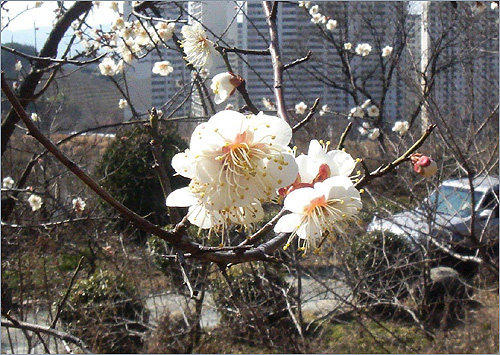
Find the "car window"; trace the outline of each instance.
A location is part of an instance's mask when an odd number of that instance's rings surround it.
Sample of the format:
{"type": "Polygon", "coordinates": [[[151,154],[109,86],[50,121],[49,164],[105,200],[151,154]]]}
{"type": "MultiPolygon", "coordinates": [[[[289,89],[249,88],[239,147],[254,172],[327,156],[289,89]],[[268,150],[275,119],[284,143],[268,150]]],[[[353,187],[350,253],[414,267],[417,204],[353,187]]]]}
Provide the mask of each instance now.
{"type": "MultiPolygon", "coordinates": [[[[436,212],[442,214],[453,216],[457,215],[461,217],[466,217],[471,215],[471,190],[449,186],[442,186],[432,194],[428,200],[431,204],[430,207],[435,208],[436,212]]],[[[474,196],[476,207],[478,202],[482,198],[483,193],[475,191],[474,196]]]]}
{"type": "Polygon", "coordinates": [[[493,218],[499,218],[499,202],[498,191],[494,191],[496,192],[489,192],[486,196],[483,202],[482,207],[484,209],[493,209],[492,219],[493,218]]]}

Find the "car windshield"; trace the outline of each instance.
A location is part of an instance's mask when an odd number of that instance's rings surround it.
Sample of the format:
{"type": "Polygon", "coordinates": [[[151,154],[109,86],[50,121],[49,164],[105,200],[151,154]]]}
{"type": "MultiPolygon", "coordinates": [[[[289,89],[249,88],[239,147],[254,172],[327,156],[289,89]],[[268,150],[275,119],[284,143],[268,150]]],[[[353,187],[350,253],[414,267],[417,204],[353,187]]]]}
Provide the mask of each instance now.
{"type": "MultiPolygon", "coordinates": [[[[437,213],[453,216],[468,217],[471,213],[471,194],[469,189],[467,189],[449,186],[442,186],[430,196],[428,200],[432,207],[435,207],[437,213]]],[[[476,206],[482,195],[482,193],[475,191],[474,194],[475,202],[476,206]]]]}

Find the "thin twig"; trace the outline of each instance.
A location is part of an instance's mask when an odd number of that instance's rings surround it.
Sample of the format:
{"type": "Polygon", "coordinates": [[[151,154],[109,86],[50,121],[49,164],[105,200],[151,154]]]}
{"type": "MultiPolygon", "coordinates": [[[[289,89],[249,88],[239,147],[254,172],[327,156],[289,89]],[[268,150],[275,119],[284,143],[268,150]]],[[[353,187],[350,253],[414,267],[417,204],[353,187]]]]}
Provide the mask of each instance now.
{"type": "Polygon", "coordinates": [[[309,60],[312,54],[312,51],[309,50],[307,54],[303,57],[296,60],[291,63],[284,65],[283,70],[285,71],[294,67],[295,66],[300,64],[309,60]]]}
{"type": "Polygon", "coordinates": [[[344,148],[344,144],[348,134],[350,131],[353,125],[353,121],[349,122],[341,136],[338,144],[337,147],[338,150],[342,150],[344,148]]]}
{"type": "Polygon", "coordinates": [[[310,121],[316,112],[318,106],[320,101],[320,98],[316,98],[316,99],[310,110],[308,114],[303,120],[298,123],[292,128],[292,132],[294,133],[300,129],[310,121]]]}
{"type": "Polygon", "coordinates": [[[64,306],[67,301],[68,298],[73,286],[76,279],[76,277],[81,268],[83,260],[86,257],[82,256],[79,261],[77,266],[73,274],[67,289],[63,297],[57,306],[57,309],[55,317],[50,327],[55,329],[58,320],[64,306]]]}

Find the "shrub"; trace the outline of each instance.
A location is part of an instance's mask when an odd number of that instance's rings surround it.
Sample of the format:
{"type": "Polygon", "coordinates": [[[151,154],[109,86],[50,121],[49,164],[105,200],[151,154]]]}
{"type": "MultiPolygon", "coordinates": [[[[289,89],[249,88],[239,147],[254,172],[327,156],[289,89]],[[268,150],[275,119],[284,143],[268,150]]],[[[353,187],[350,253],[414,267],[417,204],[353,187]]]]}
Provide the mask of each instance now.
{"type": "Polygon", "coordinates": [[[73,291],[64,310],[61,314],[61,318],[73,334],[85,341],[93,351],[104,353],[136,353],[143,345],[142,338],[139,334],[147,329],[140,324],[147,322],[148,312],[143,301],[139,299],[136,289],[121,275],[115,275],[106,271],[101,271],[86,279],[80,281],[75,284],[73,291]]]}
{"type": "MultiPolygon", "coordinates": [[[[101,184],[106,189],[119,201],[133,211],[143,216],[155,224],[164,225],[170,222],[167,215],[167,209],[159,180],[153,168],[154,161],[149,143],[150,138],[144,127],[124,132],[113,141],[105,152],[97,167],[97,175],[102,178],[101,184]]],[[[171,166],[171,159],[177,153],[187,148],[186,142],[173,132],[166,132],[161,142],[164,152],[164,159],[172,190],[187,185],[187,179],[179,176],[173,177],[175,172],[171,166]]],[[[128,224],[124,223],[117,225],[122,228],[128,224]]]]}
{"type": "Polygon", "coordinates": [[[419,274],[418,259],[418,255],[413,249],[411,244],[403,237],[387,232],[372,232],[363,235],[350,242],[349,248],[345,252],[344,258],[348,273],[348,280],[353,288],[355,297],[362,303],[372,303],[385,300],[401,299],[409,294],[410,286],[419,274]]]}
{"type": "MultiPolygon", "coordinates": [[[[289,287],[282,274],[275,265],[257,263],[248,265],[238,265],[228,270],[229,289],[226,281],[220,276],[213,284],[213,298],[221,317],[220,324],[228,333],[227,338],[235,342],[242,342],[250,346],[267,347],[272,349],[277,343],[284,352],[297,351],[297,344],[293,340],[297,338],[297,332],[287,308],[287,303],[282,289],[287,290],[289,287]]],[[[293,303],[292,297],[288,296],[289,302],[293,303]]]]}

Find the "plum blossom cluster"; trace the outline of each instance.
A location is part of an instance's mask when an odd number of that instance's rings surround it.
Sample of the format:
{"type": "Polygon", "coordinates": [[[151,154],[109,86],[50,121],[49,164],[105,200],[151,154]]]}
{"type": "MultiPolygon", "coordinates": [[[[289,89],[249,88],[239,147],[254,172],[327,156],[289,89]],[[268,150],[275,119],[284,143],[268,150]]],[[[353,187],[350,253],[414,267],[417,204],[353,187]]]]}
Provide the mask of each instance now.
{"type": "Polygon", "coordinates": [[[356,161],[347,153],[341,150],[334,150],[328,151],[329,142],[324,143],[321,141],[311,140],[307,156],[302,154],[296,158],[298,173],[296,180],[289,186],[280,190],[280,196],[284,197],[284,206],[290,213],[280,218],[274,229],[276,233],[292,233],[284,249],[288,248],[294,238],[298,237],[299,248],[306,253],[311,248],[318,248],[324,233],[344,232],[347,222],[355,217],[362,207],[360,192],[355,188],[350,176],[356,165],[356,161]]]}
{"type": "Polygon", "coordinates": [[[334,31],[337,26],[337,21],[330,18],[320,13],[319,9],[319,5],[311,6],[311,1],[299,1],[299,7],[309,10],[309,14],[311,17],[311,22],[315,24],[322,25],[329,31],[334,31]]]}
{"type": "Polygon", "coordinates": [[[379,138],[380,136],[380,130],[381,129],[372,127],[370,123],[368,122],[363,122],[361,126],[361,127],[358,128],[359,133],[363,136],[365,135],[371,140],[375,140],[379,138]]]}
{"type": "Polygon", "coordinates": [[[225,110],[213,116],[208,122],[200,124],[193,132],[188,150],[173,156],[172,165],[178,174],[191,179],[189,186],[172,192],[166,199],[167,206],[178,207],[189,207],[188,220],[193,224],[201,228],[211,228],[233,224],[250,225],[263,217],[262,203],[276,199],[278,189],[290,185],[297,175],[298,168],[291,150],[287,147],[292,135],[291,127],[283,120],[277,117],[262,114],[246,116],[235,111],[225,110]]]}
{"type": "Polygon", "coordinates": [[[375,118],[379,116],[380,115],[380,111],[378,107],[376,105],[372,104],[370,99],[368,99],[360,106],[353,107],[350,111],[348,115],[348,119],[357,118],[361,119],[367,116],[371,118],[375,118]]]}

